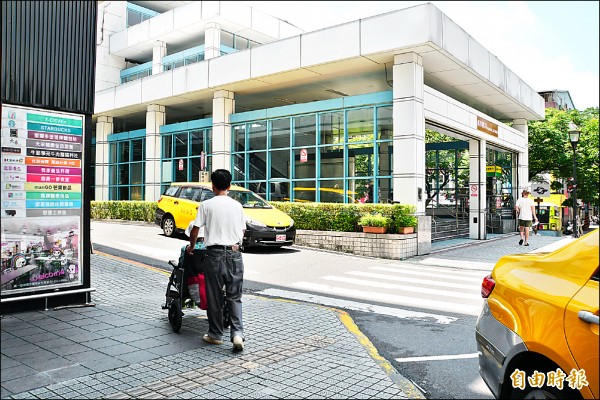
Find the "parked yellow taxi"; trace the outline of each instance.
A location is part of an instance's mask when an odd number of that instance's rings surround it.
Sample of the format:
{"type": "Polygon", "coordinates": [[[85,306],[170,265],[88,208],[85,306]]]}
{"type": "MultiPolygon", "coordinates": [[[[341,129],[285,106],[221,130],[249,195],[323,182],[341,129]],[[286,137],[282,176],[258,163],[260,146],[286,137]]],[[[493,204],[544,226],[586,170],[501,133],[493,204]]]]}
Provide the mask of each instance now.
{"type": "MultiPolygon", "coordinates": [[[[275,208],[262,198],[253,192],[245,188],[231,185],[228,195],[242,204],[246,220],[246,230],[242,245],[244,249],[253,246],[272,246],[277,247],[294,245],[296,232],[293,219],[283,212],[275,208]]],[[[158,201],[158,205],[155,215],[155,223],[161,227],[166,236],[171,237],[177,233],[184,232],[192,220],[194,220],[200,203],[214,197],[211,183],[205,182],[178,182],[170,185],[158,201]]]]}
{"type": "Polygon", "coordinates": [[[479,355],[479,369],[482,377],[496,398],[555,399],[599,399],[599,231],[597,229],[553,252],[504,256],[496,264],[491,274],[484,278],[481,291],[485,304],[476,324],[476,338],[479,355]]]}

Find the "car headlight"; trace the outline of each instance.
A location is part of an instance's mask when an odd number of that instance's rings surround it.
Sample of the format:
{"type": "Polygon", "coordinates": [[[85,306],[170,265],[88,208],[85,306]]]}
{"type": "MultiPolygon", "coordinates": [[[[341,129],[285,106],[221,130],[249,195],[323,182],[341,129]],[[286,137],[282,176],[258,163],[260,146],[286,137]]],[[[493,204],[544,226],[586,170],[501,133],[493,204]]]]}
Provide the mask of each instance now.
{"type": "Polygon", "coordinates": [[[266,227],[266,224],[263,223],[259,221],[247,219],[246,222],[249,225],[256,227],[266,227]]]}
{"type": "Polygon", "coordinates": [[[290,228],[294,226],[294,220],[290,218],[290,225],[289,226],[290,228]]]}

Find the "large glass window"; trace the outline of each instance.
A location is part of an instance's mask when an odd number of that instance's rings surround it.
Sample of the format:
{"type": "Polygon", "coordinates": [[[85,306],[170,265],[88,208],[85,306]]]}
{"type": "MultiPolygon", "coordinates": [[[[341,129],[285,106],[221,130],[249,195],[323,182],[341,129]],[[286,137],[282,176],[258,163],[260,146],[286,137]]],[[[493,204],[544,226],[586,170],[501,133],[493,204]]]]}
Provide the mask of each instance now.
{"type": "Polygon", "coordinates": [[[144,200],[145,138],[118,141],[110,143],[109,150],[109,200],[144,200]]]}
{"type": "Polygon", "coordinates": [[[234,183],[259,192],[269,200],[313,201],[343,203],[351,203],[360,201],[379,202],[392,202],[392,176],[393,134],[392,105],[387,105],[360,107],[311,113],[269,120],[249,121],[232,126],[232,167],[234,171],[234,183]]]}
{"type": "Polygon", "coordinates": [[[212,158],[210,144],[212,140],[212,130],[208,128],[187,131],[175,132],[162,135],[162,160],[163,164],[162,171],[163,192],[171,182],[193,182],[198,181],[202,170],[211,171],[212,167],[212,158]]]}

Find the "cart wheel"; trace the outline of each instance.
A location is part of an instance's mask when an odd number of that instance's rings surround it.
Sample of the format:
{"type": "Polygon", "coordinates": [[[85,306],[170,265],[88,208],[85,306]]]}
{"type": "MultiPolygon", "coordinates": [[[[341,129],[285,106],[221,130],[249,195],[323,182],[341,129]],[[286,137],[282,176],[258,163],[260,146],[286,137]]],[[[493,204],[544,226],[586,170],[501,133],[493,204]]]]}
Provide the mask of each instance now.
{"type": "Polygon", "coordinates": [[[179,332],[181,328],[182,324],[182,312],[181,305],[178,300],[173,300],[170,305],[168,315],[169,321],[173,328],[174,332],[179,332]]]}

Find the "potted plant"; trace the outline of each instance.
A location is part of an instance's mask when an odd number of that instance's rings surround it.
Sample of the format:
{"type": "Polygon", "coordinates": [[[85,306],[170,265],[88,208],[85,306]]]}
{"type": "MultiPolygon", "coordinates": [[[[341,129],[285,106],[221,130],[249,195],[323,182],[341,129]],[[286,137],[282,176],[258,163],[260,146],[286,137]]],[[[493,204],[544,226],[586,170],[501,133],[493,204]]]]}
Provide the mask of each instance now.
{"type": "Polygon", "coordinates": [[[417,225],[417,219],[415,215],[409,214],[405,214],[397,217],[395,223],[397,230],[399,234],[407,234],[414,233],[415,228],[417,225]]]}
{"type": "Polygon", "coordinates": [[[361,217],[358,223],[358,225],[362,226],[363,232],[368,233],[376,233],[381,234],[386,233],[391,221],[390,218],[383,216],[379,213],[375,214],[368,214],[361,217]]]}

